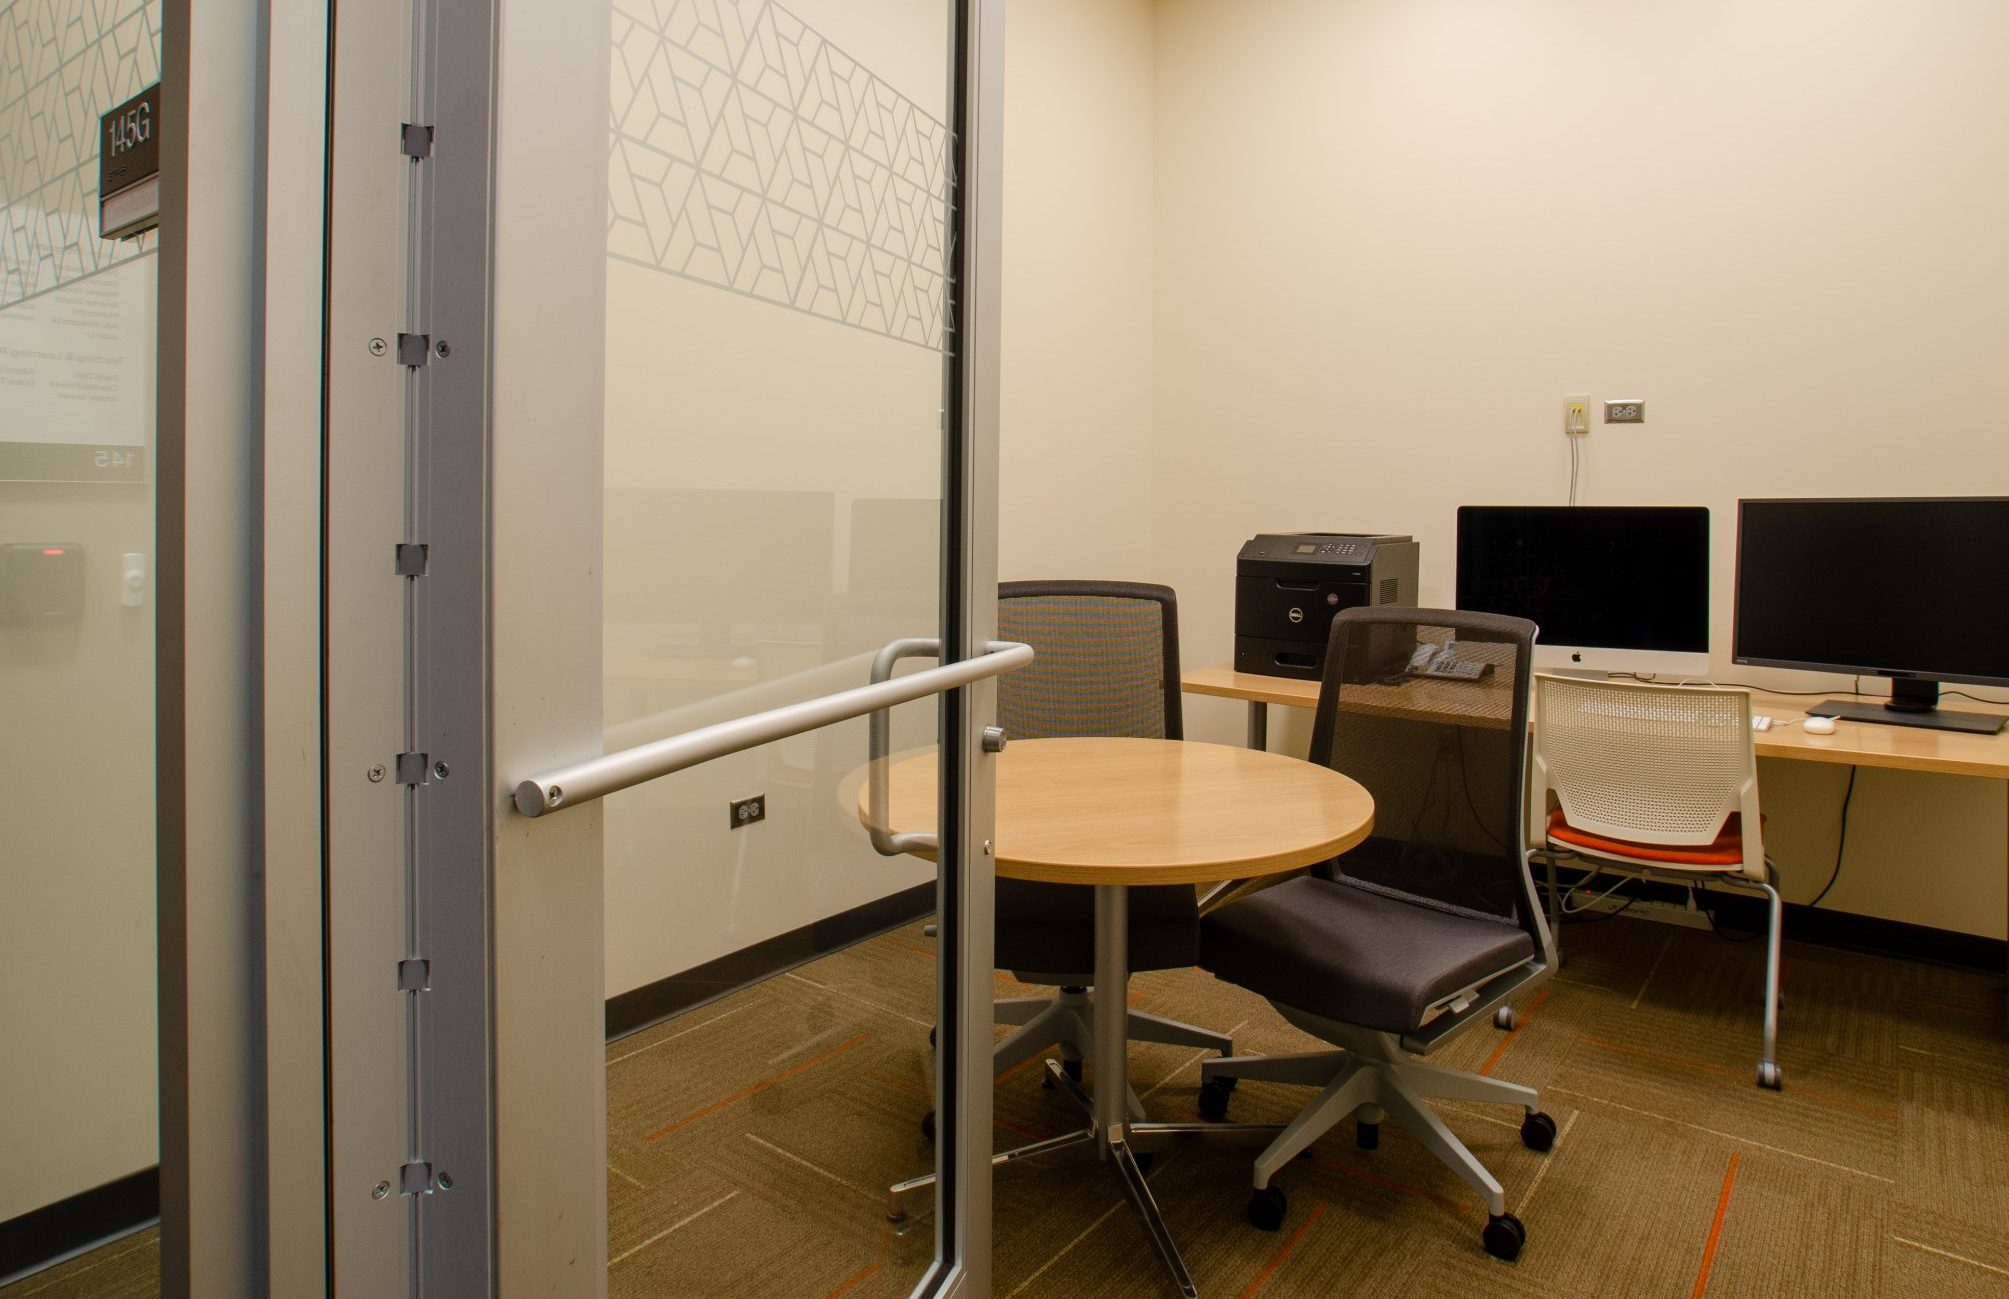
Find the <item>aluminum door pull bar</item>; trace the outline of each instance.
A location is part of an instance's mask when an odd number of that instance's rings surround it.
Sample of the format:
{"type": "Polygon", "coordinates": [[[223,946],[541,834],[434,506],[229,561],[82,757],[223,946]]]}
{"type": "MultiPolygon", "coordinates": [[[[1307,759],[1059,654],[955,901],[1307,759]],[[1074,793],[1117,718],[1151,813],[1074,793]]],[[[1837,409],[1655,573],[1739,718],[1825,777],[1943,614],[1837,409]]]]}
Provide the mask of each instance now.
{"type": "Polygon", "coordinates": [[[515,808],[525,816],[536,817],[577,805],[722,757],[962,686],[1025,666],[1035,657],[1031,645],[996,641],[988,643],[985,653],[954,663],[737,718],[573,764],[517,784],[514,796],[515,808]]]}
{"type": "MultiPolygon", "coordinates": [[[[889,794],[886,771],[890,758],[890,713],[882,708],[871,713],[868,735],[868,834],[873,848],[883,856],[898,856],[909,853],[927,854],[938,850],[938,837],[932,832],[894,832],[889,827],[889,794]]],[[[896,663],[908,657],[940,657],[941,641],[935,638],[908,638],[891,641],[877,653],[871,668],[871,680],[876,683],[891,680],[896,663]]]]}

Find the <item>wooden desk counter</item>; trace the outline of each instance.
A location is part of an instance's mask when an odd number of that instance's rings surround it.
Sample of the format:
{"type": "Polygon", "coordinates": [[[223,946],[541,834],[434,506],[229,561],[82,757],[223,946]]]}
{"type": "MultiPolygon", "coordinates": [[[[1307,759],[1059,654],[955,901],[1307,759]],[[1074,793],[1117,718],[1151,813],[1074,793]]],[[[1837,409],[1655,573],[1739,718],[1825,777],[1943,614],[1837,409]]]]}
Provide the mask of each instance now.
{"type": "MultiPolygon", "coordinates": [[[[1773,729],[1753,734],[1758,757],[1970,776],[2009,781],[2009,731],[1990,736],[1841,720],[1832,735],[1807,734],[1798,723],[1809,706],[1819,703],[1822,696],[1784,695],[1753,689],[1752,713],[1775,718],[1773,729]]],[[[1320,682],[1237,672],[1226,664],[1188,671],[1181,676],[1185,693],[1233,699],[1260,706],[1273,704],[1309,709],[1316,706],[1320,682]]],[[[2009,706],[1985,704],[1951,697],[1948,708],[2009,716],[2009,706]]],[[[1846,692],[1836,691],[1832,698],[1848,698],[1846,692]]],[[[1252,746],[1256,727],[1252,717],[1252,746]]]]}

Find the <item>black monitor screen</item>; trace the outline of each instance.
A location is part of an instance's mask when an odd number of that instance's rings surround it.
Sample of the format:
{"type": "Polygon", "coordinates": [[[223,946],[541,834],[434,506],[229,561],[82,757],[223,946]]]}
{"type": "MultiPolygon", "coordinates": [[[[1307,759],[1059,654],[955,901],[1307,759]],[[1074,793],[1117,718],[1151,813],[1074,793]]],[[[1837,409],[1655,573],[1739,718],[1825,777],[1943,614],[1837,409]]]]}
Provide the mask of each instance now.
{"type": "Polygon", "coordinates": [[[1545,644],[1704,654],[1708,648],[1709,512],[1704,507],[1465,507],[1458,509],[1456,600],[1459,609],[1522,616],[1537,623],[1545,644]]]}
{"type": "Polygon", "coordinates": [[[2004,574],[2009,572],[2009,498],[1747,500],[1740,502],[1733,656],[1737,662],[1996,684],[2009,682],[2009,600],[2004,600],[2004,574]]]}

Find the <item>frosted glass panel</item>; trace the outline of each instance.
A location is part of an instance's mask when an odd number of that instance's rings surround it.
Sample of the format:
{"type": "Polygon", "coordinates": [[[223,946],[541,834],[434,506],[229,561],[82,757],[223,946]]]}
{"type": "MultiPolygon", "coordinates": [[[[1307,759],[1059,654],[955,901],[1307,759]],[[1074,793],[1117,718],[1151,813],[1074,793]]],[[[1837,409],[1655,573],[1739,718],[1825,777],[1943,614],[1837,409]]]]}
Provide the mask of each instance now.
{"type": "MultiPolygon", "coordinates": [[[[154,763],[154,445],[157,267],[152,234],[121,243],[97,239],[97,117],[159,78],[159,3],[146,0],[0,0],[0,1226],[115,1182],[143,1182],[158,1159],[154,763]]],[[[90,1266],[104,1287],[148,1289],[157,1270],[157,1244],[144,1238],[106,1249],[120,1258],[62,1264],[47,1279],[90,1266]]],[[[56,1229],[1,1234],[0,1276],[40,1265],[88,1240],[56,1229]]],[[[134,1225],[99,1208],[89,1219],[101,1231],[134,1225]]]]}
{"type": "MultiPolygon", "coordinates": [[[[891,639],[939,635],[950,10],[947,0],[614,0],[609,188],[604,550],[606,747],[610,750],[867,683],[873,654],[891,639]]],[[[880,1292],[900,1293],[933,1256],[933,1224],[893,1241],[876,1198],[829,1214],[831,1185],[883,1186],[932,1165],[917,1126],[929,1103],[932,950],[918,943],[902,988],[829,990],[810,966],[609,1047],[610,1293],[641,1294],[694,1259],[734,1272],[705,1233],[758,1238],[775,1257],[810,1252],[837,1271],[803,1276],[802,1293],[829,1293],[868,1267],[880,1292]],[[716,1218],[656,1237],[701,1204],[672,1210],[652,1200],[656,1168],[717,1160],[722,1170],[716,1218]],[[869,1103],[887,1130],[865,1146],[826,1150],[817,1132],[850,1105],[869,1103]],[[796,1209],[787,1186],[812,1165],[827,1179],[796,1209]],[[800,1131],[786,1117],[799,1105],[836,1107],[800,1131]],[[854,1163],[862,1148],[912,1153],[881,1166],[854,1163]],[[823,1077],[854,1077],[839,1097],[823,1090],[823,1077]],[[730,1012],[717,1031],[700,1028],[706,1014],[730,1012]]],[[[870,907],[929,905],[935,876],[929,862],[874,854],[857,818],[868,731],[862,718],[740,754],[617,794],[604,803],[609,997],[713,979],[725,990],[749,952],[814,957],[870,907]],[[766,820],[734,829],[729,804],[764,797],[766,820]]],[[[895,750],[933,745],[938,704],[929,698],[895,710],[895,750]]],[[[718,1282],[722,1293],[794,1293],[795,1284],[779,1274],[718,1282]]]]}

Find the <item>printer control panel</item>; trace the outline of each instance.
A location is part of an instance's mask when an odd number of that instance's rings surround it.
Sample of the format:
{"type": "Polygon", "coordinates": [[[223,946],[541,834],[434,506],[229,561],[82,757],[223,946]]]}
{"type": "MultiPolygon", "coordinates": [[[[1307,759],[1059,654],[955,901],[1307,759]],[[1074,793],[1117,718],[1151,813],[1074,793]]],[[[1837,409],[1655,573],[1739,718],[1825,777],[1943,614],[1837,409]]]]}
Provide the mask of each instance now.
{"type": "Polygon", "coordinates": [[[1298,542],[1291,546],[1290,554],[1294,556],[1309,556],[1316,555],[1350,563],[1367,563],[1371,558],[1371,544],[1360,540],[1313,542],[1308,541],[1298,542]]]}
{"type": "Polygon", "coordinates": [[[1267,534],[1256,537],[1243,548],[1241,558],[1310,562],[1324,564],[1367,566],[1374,562],[1377,543],[1408,542],[1410,537],[1393,535],[1304,533],[1300,534],[1267,534]]]}

